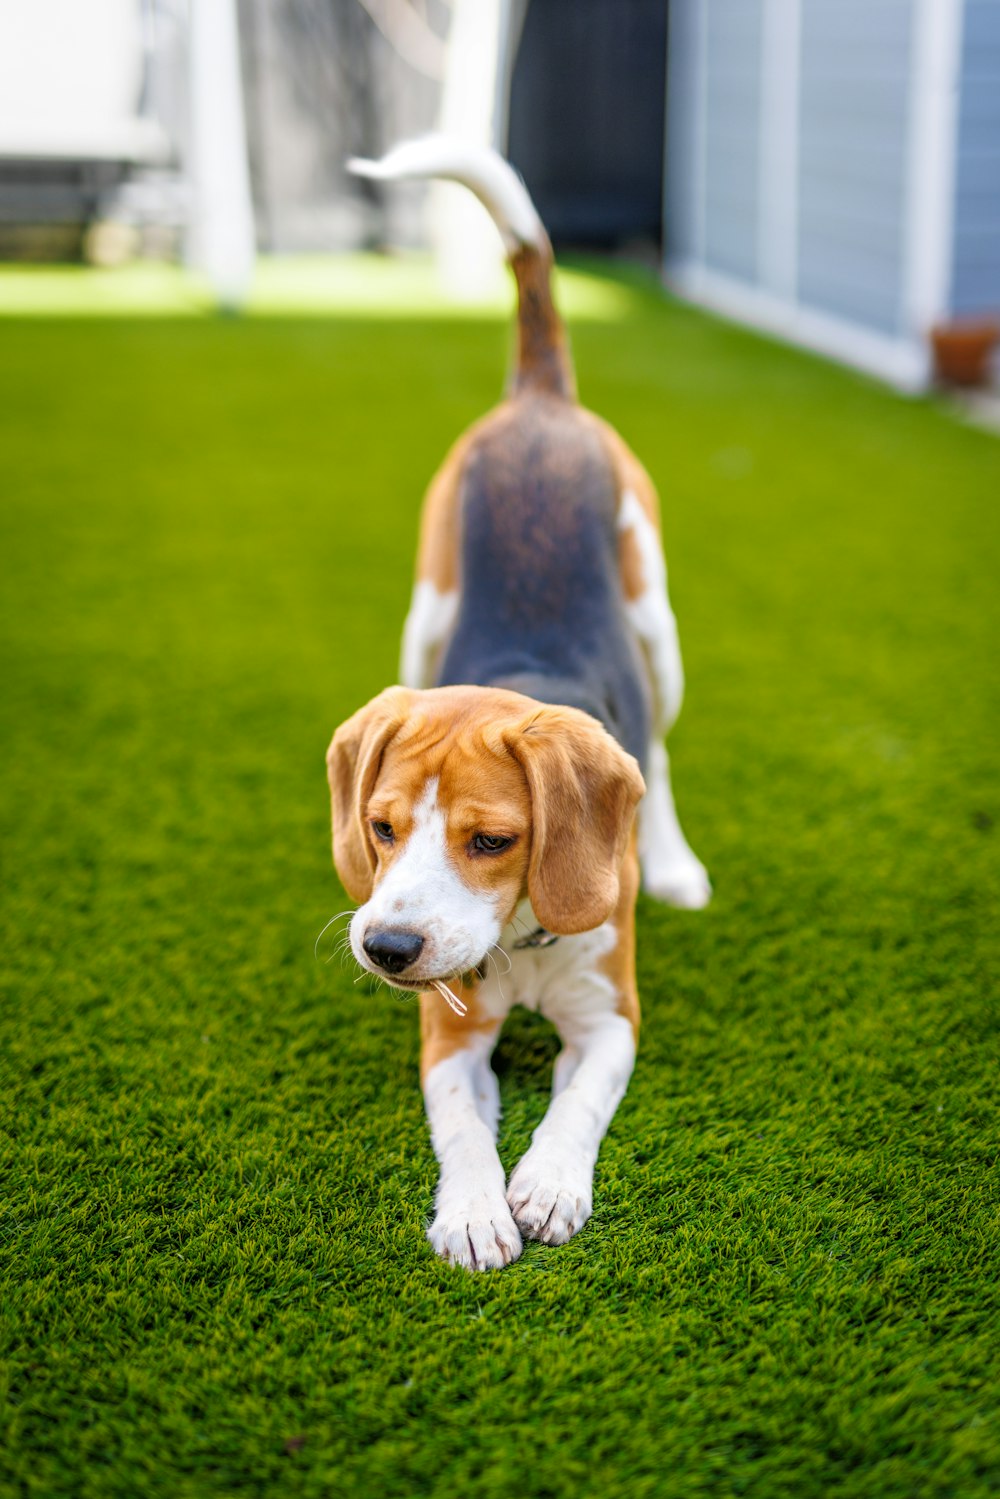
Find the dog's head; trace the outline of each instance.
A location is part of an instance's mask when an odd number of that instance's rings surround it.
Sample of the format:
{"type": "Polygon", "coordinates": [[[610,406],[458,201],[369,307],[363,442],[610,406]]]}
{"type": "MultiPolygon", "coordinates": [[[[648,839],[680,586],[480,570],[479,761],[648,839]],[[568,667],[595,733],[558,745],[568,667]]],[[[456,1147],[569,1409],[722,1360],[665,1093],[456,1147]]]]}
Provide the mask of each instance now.
{"type": "Polygon", "coordinates": [[[360,965],[401,988],[420,989],[479,967],[526,894],[539,922],[555,935],[586,931],[606,921],[618,902],[620,868],[643,781],[637,764],[594,719],[576,709],[545,706],[518,694],[497,689],[455,687],[418,691],[395,687],[385,690],[338,729],[326,757],[332,798],[334,862],[344,887],[359,907],[350,924],[351,947],[360,965]]]}

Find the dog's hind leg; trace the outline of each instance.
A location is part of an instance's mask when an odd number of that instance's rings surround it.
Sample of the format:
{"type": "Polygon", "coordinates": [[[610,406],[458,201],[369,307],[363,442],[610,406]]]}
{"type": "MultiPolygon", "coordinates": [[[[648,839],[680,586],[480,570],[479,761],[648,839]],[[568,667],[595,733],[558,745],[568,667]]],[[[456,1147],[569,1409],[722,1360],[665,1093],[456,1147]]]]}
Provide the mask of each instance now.
{"type": "Polygon", "coordinates": [[[429,485],[423,504],[416,579],[403,634],[401,658],[401,680],[403,685],[419,690],[435,686],[437,668],[454,626],[459,604],[458,559],[459,514],[462,479],[471,434],[466,433],[455,443],[429,485]]]}
{"type": "Polygon", "coordinates": [[[647,790],[638,812],[639,852],[643,878],[643,888],[652,896],[676,907],[687,909],[702,909],[711,899],[711,885],[705,868],[690,849],[679,823],[672,793],[667,752],[662,739],[655,736],[650,743],[645,774],[647,790]]]}
{"type": "Polygon", "coordinates": [[[652,693],[653,725],[645,772],[647,791],[638,811],[639,847],[644,889],[654,897],[684,909],[702,909],[711,898],[711,886],[705,868],[689,846],[680,825],[672,793],[668,758],[663,740],[677,718],[684,697],[684,676],[676,620],[668,597],[666,568],[655,520],[655,490],[634,459],[633,477],[646,481],[646,504],[635,489],[624,490],[619,511],[619,528],[622,538],[622,566],[627,615],[646,663],[652,693]]]}
{"type": "Polygon", "coordinates": [[[418,580],[414,587],[410,608],[404,626],[400,671],[402,684],[413,689],[426,689],[435,684],[438,663],[454,624],[458,606],[457,589],[441,593],[430,580],[418,580]]]}

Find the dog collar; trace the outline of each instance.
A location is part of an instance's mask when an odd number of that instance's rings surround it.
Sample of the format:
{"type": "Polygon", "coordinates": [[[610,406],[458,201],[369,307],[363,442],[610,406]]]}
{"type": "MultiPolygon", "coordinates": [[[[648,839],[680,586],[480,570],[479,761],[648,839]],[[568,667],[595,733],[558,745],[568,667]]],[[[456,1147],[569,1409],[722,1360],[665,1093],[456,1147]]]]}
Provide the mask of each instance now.
{"type": "Polygon", "coordinates": [[[540,925],[535,931],[515,941],[512,945],[515,950],[521,950],[535,948],[547,948],[559,940],[558,935],[550,933],[540,925]]]}

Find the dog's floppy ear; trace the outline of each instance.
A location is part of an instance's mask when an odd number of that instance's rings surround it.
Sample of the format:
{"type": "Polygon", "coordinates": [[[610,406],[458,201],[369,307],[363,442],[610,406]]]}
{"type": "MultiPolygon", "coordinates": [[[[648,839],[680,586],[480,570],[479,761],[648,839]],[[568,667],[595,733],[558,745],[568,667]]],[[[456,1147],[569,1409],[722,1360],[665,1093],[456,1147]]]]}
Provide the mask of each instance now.
{"type": "Polygon", "coordinates": [[[545,707],[503,734],[504,742],[525,773],[532,801],[532,839],[527,888],[535,915],[546,930],[561,936],[589,930],[607,920],[618,902],[620,871],[637,804],[646,787],[636,761],[590,716],[576,709],[545,707]]]}
{"type": "Polygon", "coordinates": [[[400,686],[385,690],[339,727],[335,733],[326,757],[332,809],[333,857],[338,876],[351,899],[359,904],[369,899],[372,891],[375,857],[363,820],[363,813],[374,788],[386,746],[408,717],[415,693],[400,686]]]}

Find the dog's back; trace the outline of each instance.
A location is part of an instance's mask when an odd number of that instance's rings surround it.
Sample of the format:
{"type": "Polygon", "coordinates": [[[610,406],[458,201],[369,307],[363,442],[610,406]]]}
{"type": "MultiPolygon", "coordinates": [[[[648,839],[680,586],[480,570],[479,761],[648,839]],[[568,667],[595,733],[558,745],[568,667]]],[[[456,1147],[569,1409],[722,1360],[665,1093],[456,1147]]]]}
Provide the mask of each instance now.
{"type": "Polygon", "coordinates": [[[538,700],[578,707],[597,718],[643,764],[650,732],[648,695],[636,646],[625,617],[618,566],[618,484],[605,446],[584,412],[564,397],[527,392],[516,396],[480,429],[466,456],[459,497],[461,594],[455,629],[438,672],[438,685],[466,683],[507,687],[538,700]]]}

